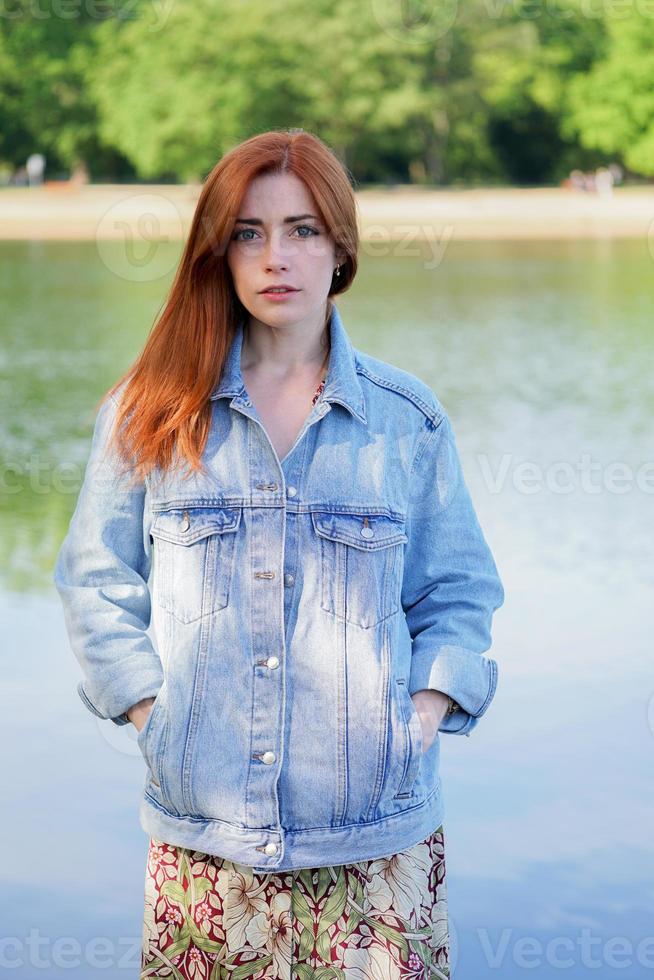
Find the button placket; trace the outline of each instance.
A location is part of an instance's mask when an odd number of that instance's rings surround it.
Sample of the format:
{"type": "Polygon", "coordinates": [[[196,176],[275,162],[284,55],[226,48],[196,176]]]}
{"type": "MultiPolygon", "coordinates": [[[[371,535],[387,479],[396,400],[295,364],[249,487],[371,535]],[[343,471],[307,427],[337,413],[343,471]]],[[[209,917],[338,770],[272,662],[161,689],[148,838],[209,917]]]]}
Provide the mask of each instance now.
{"type": "MultiPolygon", "coordinates": [[[[262,825],[272,826],[276,821],[277,768],[283,751],[283,721],[281,714],[284,696],[281,666],[284,649],[284,621],[278,619],[274,599],[280,586],[278,580],[284,573],[274,565],[282,553],[285,528],[285,483],[266,479],[265,469],[251,483],[253,494],[261,501],[266,498],[258,507],[254,501],[250,525],[252,537],[251,544],[254,566],[248,571],[255,586],[252,591],[252,617],[262,625],[253,636],[252,659],[255,727],[252,732],[250,755],[252,769],[248,783],[247,802],[262,825]],[[277,650],[279,656],[272,656],[272,650],[277,650]],[[273,502],[270,497],[271,493],[276,496],[273,502]]],[[[280,849],[277,844],[266,845],[265,837],[258,849],[271,857],[280,849]]]]}
{"type": "MultiPolygon", "coordinates": [[[[264,775],[265,767],[274,774],[280,759],[281,745],[277,746],[275,729],[271,729],[266,724],[266,728],[258,733],[263,742],[269,741],[269,745],[275,744],[275,748],[253,750],[250,758],[262,764],[255,771],[259,775],[251,783],[253,795],[257,785],[268,786],[270,777],[264,775]]],[[[287,486],[284,480],[279,483],[272,480],[268,482],[265,478],[253,483],[256,490],[261,493],[266,491],[279,494],[281,491],[287,500],[298,496],[298,486],[290,481],[287,486]]],[[[279,655],[262,656],[259,650],[260,656],[254,660],[257,668],[266,668],[270,672],[281,669],[283,657],[279,655]]],[[[251,571],[254,580],[259,580],[263,587],[264,580],[270,580],[271,586],[278,577],[278,570],[263,567],[251,571]]],[[[291,538],[295,530],[295,521],[286,521],[287,515],[284,505],[280,508],[284,524],[283,533],[288,554],[292,553],[292,545],[287,534],[291,528],[291,538]]],[[[267,686],[260,691],[261,696],[271,709],[279,693],[277,687],[267,686]]],[[[262,843],[257,849],[270,857],[277,855],[282,848],[275,842],[262,843]]],[[[288,589],[295,584],[295,574],[280,572],[284,587],[288,589]]],[[[266,512],[259,516],[259,521],[256,527],[263,527],[263,522],[274,515],[278,521],[280,514],[280,510],[266,512]]],[[[268,673],[267,675],[259,674],[259,680],[263,680],[264,676],[272,681],[273,677],[283,684],[283,676],[268,673]]],[[[265,602],[265,594],[256,589],[256,594],[260,597],[254,600],[256,604],[265,602]]],[[[276,636],[261,637],[262,641],[275,644],[276,636]]],[[[282,635],[285,635],[286,615],[284,614],[281,625],[282,635]]],[[[286,591],[286,609],[291,592],[286,591]]],[[[268,552],[258,551],[260,555],[268,552]]],[[[255,678],[255,684],[260,683],[255,678]]]]}

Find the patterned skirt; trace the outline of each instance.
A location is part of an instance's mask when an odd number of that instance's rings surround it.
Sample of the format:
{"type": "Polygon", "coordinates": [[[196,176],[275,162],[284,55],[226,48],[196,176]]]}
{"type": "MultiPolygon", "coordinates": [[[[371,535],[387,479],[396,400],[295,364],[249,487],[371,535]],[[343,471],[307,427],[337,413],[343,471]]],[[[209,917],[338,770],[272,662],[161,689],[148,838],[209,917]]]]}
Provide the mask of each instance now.
{"type": "Polygon", "coordinates": [[[146,869],[141,978],[162,977],[189,980],[220,980],[224,978],[298,980],[341,978],[347,980],[450,977],[449,939],[443,825],[425,840],[394,855],[355,863],[274,873],[254,873],[250,867],[150,838],[146,869]]]}

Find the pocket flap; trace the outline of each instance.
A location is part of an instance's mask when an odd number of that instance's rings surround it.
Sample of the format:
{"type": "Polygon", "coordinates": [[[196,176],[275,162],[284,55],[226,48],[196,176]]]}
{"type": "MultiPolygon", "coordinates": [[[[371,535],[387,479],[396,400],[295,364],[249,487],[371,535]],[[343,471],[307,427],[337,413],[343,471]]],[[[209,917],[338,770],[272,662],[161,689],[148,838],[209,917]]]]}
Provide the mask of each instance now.
{"type": "Polygon", "coordinates": [[[383,514],[364,513],[350,514],[311,511],[314,529],[320,536],[365,550],[375,550],[408,541],[403,522],[383,514]]]}
{"type": "Polygon", "coordinates": [[[236,531],[240,523],[242,507],[222,507],[202,508],[189,506],[170,509],[155,514],[150,529],[151,535],[177,544],[190,545],[209,535],[236,531]]]}

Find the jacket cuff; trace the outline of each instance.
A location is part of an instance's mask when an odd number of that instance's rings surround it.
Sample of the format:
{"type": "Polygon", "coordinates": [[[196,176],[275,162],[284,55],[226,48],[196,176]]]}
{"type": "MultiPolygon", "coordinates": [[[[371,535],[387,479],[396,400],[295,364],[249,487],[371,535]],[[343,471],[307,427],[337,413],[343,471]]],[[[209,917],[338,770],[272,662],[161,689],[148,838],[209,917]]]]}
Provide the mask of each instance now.
{"type": "Polygon", "coordinates": [[[433,689],[450,695],[461,708],[442,720],[439,730],[454,734],[469,735],[491,702],[497,689],[498,667],[494,659],[462,647],[450,645],[443,646],[434,653],[433,649],[415,650],[418,641],[414,641],[409,682],[409,695],[423,689],[433,689]]]}
{"type": "Polygon", "coordinates": [[[138,656],[132,664],[131,670],[129,670],[130,661],[124,662],[120,667],[128,667],[128,672],[122,683],[114,676],[111,688],[103,689],[101,696],[89,697],[82,682],[77,683],[77,691],[82,701],[89,711],[103,720],[110,720],[119,727],[131,722],[126,713],[128,709],[141,700],[151,697],[156,698],[163,682],[163,668],[159,659],[151,666],[143,666],[143,656],[138,656]]]}

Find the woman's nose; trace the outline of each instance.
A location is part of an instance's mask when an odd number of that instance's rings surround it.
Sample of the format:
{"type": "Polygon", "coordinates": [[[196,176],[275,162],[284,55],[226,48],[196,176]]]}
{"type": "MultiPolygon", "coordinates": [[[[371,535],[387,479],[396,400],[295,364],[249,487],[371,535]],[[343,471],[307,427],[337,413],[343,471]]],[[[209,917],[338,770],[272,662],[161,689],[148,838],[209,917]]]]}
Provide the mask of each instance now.
{"type": "Polygon", "coordinates": [[[266,268],[278,268],[280,267],[287,268],[290,257],[289,249],[289,245],[281,239],[276,239],[273,235],[263,247],[263,260],[266,268]]]}

